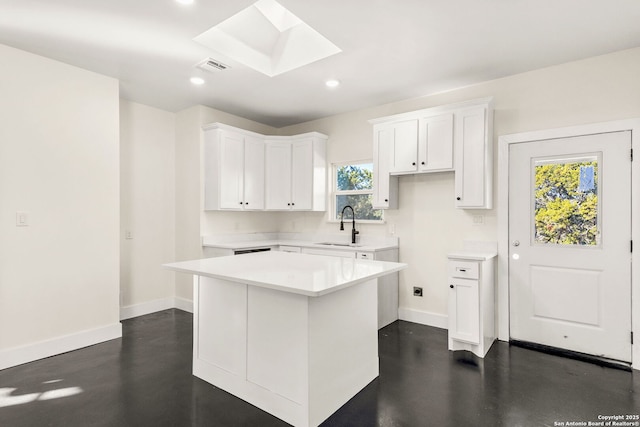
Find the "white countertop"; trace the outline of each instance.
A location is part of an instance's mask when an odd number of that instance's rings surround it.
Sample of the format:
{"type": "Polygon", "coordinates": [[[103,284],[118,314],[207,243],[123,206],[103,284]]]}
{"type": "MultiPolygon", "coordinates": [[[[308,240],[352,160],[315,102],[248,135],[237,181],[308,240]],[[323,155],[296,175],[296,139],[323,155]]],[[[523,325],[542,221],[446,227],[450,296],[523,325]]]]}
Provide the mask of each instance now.
{"type": "Polygon", "coordinates": [[[462,250],[454,252],[448,254],[448,259],[469,260],[481,261],[485,261],[497,256],[497,252],[492,251],[470,250],[462,250]]]}
{"type": "Polygon", "coordinates": [[[386,275],[406,268],[408,264],[400,263],[304,254],[272,251],[242,255],[200,259],[163,265],[167,268],[180,272],[220,279],[314,297],[321,296],[368,280],[386,275]]]}
{"type": "Polygon", "coordinates": [[[398,243],[397,238],[391,238],[377,239],[361,237],[356,245],[351,245],[348,241],[351,235],[323,235],[296,233],[251,233],[247,234],[210,236],[203,236],[203,246],[207,247],[234,250],[250,249],[263,247],[284,246],[291,246],[313,248],[322,248],[326,249],[363,252],[374,252],[389,249],[398,249],[398,243]],[[321,244],[331,242],[335,245],[321,244]]]}
{"type": "Polygon", "coordinates": [[[246,241],[215,243],[207,243],[202,246],[209,247],[236,250],[248,249],[275,246],[289,246],[313,248],[321,248],[335,250],[355,251],[364,252],[374,252],[391,248],[397,248],[397,245],[391,245],[353,244],[334,242],[331,244],[324,244],[321,242],[312,242],[296,240],[257,240],[255,241],[246,241]]]}

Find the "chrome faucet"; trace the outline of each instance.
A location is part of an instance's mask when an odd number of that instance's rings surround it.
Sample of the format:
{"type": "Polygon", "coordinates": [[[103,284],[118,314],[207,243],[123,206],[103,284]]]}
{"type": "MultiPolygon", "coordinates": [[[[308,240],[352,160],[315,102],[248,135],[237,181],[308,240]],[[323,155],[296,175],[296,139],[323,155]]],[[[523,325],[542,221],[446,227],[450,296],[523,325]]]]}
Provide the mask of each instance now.
{"type": "Polygon", "coordinates": [[[347,208],[351,209],[352,215],[352,224],[351,239],[351,243],[354,244],[356,243],[356,236],[360,232],[356,230],[355,225],[355,213],[354,209],[350,205],[346,205],[342,210],[341,215],[340,226],[340,230],[343,231],[344,229],[343,216],[344,218],[344,212],[347,208]]]}

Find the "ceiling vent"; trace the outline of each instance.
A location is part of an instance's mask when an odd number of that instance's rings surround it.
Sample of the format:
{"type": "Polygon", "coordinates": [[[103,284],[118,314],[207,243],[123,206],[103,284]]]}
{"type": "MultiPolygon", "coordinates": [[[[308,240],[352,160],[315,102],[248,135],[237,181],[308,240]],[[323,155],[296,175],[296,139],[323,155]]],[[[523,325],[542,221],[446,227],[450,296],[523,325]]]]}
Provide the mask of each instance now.
{"type": "Polygon", "coordinates": [[[211,72],[221,71],[230,68],[230,67],[212,58],[207,58],[196,64],[196,68],[211,72]]]}

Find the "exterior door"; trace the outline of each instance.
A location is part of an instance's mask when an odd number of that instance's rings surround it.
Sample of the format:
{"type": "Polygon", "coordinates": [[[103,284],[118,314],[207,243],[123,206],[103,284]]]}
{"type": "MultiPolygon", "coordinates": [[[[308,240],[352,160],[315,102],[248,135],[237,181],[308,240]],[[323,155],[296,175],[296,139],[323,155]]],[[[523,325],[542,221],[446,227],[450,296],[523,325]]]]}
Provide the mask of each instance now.
{"type": "Polygon", "coordinates": [[[511,144],[509,154],[509,238],[510,338],[622,361],[631,362],[631,133],[626,131],[566,138],[511,144]]]}

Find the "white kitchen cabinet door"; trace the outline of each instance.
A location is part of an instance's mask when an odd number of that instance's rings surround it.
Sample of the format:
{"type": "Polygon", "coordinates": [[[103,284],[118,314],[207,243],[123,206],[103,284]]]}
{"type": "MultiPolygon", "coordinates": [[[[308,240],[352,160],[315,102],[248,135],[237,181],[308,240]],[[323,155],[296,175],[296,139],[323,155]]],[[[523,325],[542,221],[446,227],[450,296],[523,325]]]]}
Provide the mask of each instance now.
{"type": "Polygon", "coordinates": [[[491,185],[492,180],[491,163],[491,148],[492,142],[488,133],[489,123],[486,106],[469,108],[455,113],[455,206],[459,208],[478,208],[491,209],[491,185]]]}
{"type": "Polygon", "coordinates": [[[291,151],[291,157],[292,161],[291,168],[291,210],[311,210],[313,203],[313,174],[314,170],[313,159],[314,154],[313,149],[313,139],[305,139],[307,140],[296,141],[292,142],[291,151]]]}
{"type": "Polygon", "coordinates": [[[375,125],[374,128],[373,189],[372,206],[376,209],[393,209],[397,207],[397,192],[398,186],[397,181],[397,177],[390,177],[391,160],[393,153],[393,138],[394,130],[392,126],[386,125],[375,125]]]}
{"type": "Polygon", "coordinates": [[[417,163],[418,153],[418,120],[409,120],[392,124],[392,130],[391,134],[392,142],[392,155],[389,173],[395,173],[416,172],[418,169],[417,163]]]}
{"type": "Polygon", "coordinates": [[[266,162],[265,175],[266,192],[265,193],[265,201],[266,209],[275,210],[286,210],[291,208],[291,191],[292,187],[291,176],[292,156],[291,143],[288,141],[267,141],[265,148],[265,158],[266,162]]]}
{"type": "Polygon", "coordinates": [[[472,344],[480,344],[480,300],[479,295],[478,280],[463,279],[457,278],[449,278],[450,283],[449,302],[449,337],[452,339],[472,344]]]}
{"type": "Polygon", "coordinates": [[[419,119],[418,165],[419,172],[430,172],[449,171],[453,170],[453,114],[446,114],[425,118],[419,119]]]}
{"type": "Polygon", "coordinates": [[[219,190],[220,209],[241,209],[243,205],[244,165],[244,139],[242,135],[236,133],[224,131],[220,133],[220,159],[219,163],[221,184],[219,190]]]}
{"type": "Polygon", "coordinates": [[[495,254],[490,256],[473,254],[468,258],[456,254],[449,257],[448,266],[449,306],[448,319],[449,323],[448,346],[449,350],[463,350],[470,351],[479,357],[485,357],[495,339],[495,327],[494,290],[495,282],[494,278],[495,254]]]}
{"type": "Polygon", "coordinates": [[[263,140],[256,138],[246,137],[244,143],[244,189],[243,206],[245,210],[263,210],[265,206],[265,144],[263,140]]]}

